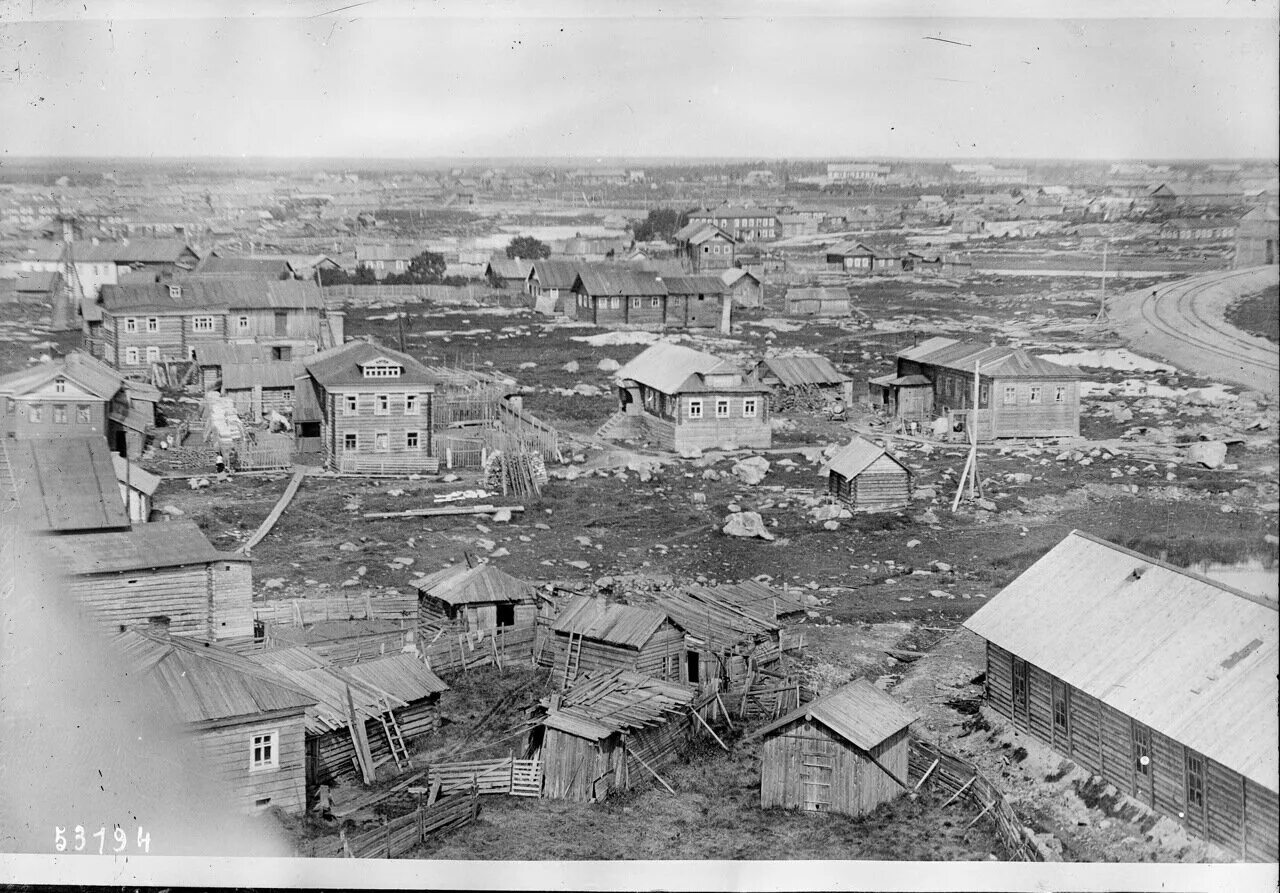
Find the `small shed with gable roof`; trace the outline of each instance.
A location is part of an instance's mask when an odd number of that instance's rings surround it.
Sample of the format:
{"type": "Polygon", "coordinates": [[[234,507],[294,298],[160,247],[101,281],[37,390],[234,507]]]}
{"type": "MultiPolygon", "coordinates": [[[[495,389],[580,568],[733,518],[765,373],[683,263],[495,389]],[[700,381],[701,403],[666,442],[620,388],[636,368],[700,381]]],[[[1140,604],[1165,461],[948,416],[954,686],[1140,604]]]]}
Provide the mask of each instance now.
{"type": "Polygon", "coordinates": [[[884,448],[856,436],[852,442],[836,452],[820,471],[828,477],[828,493],[847,505],[853,510],[872,512],[904,508],[910,501],[911,473],[907,467],[884,448]]]}

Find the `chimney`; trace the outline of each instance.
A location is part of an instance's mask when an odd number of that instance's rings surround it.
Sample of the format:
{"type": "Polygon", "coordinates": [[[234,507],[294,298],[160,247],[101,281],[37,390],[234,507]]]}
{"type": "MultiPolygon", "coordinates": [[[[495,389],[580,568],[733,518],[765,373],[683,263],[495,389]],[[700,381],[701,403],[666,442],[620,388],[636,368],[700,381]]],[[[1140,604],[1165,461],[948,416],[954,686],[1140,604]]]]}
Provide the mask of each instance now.
{"type": "Polygon", "coordinates": [[[598,613],[602,618],[605,614],[609,606],[609,600],[606,594],[602,590],[595,595],[595,605],[598,613]]]}

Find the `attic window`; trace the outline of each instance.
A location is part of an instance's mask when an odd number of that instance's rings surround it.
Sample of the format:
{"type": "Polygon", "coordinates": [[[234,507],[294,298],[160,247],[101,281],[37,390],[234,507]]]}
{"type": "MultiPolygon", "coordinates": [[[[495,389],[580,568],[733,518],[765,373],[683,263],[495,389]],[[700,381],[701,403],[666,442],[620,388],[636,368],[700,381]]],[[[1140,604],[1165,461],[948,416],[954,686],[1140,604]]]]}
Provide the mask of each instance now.
{"type": "Polygon", "coordinates": [[[182,289],[181,285],[171,284],[168,287],[170,298],[177,299],[181,297],[182,293],[182,289]]]}
{"type": "Polygon", "coordinates": [[[55,378],[54,387],[56,393],[66,393],[66,379],[61,377],[60,377],[56,379],[55,378]]]}
{"type": "Polygon", "coordinates": [[[365,378],[393,378],[401,376],[403,367],[384,358],[362,365],[362,373],[365,378]]]}

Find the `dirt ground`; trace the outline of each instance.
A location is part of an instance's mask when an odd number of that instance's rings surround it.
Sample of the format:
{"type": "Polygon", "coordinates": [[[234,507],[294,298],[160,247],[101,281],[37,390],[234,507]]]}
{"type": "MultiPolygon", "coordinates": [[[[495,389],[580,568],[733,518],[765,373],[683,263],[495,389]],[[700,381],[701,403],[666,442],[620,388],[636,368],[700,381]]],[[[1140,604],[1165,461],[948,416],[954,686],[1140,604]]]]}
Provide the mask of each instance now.
{"type": "Polygon", "coordinates": [[[1226,315],[1227,321],[1241,330],[1280,344],[1280,285],[1274,285],[1256,294],[1243,297],[1229,308],[1226,315]]]}

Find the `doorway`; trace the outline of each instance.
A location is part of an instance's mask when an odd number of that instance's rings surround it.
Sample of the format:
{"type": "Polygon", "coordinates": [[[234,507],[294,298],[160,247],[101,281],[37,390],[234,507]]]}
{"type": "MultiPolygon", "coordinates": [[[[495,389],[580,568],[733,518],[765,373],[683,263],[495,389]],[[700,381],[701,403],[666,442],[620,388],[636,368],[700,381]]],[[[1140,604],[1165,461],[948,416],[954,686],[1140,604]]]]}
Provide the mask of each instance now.
{"type": "Polygon", "coordinates": [[[515,603],[500,603],[496,605],[496,625],[499,627],[510,627],[515,625],[515,603]]]}

